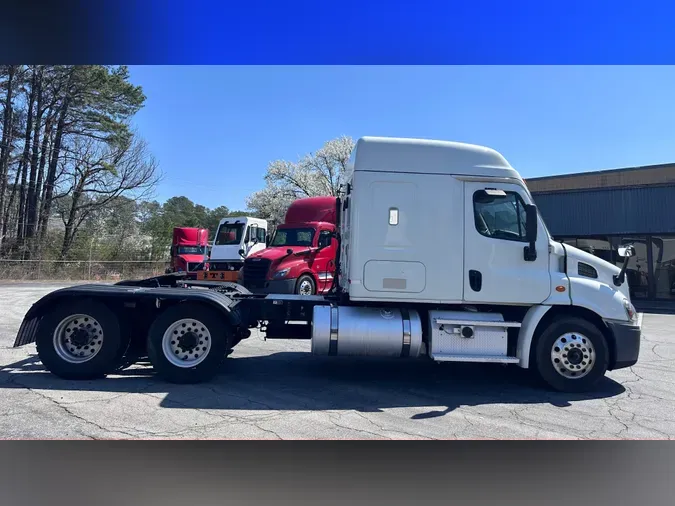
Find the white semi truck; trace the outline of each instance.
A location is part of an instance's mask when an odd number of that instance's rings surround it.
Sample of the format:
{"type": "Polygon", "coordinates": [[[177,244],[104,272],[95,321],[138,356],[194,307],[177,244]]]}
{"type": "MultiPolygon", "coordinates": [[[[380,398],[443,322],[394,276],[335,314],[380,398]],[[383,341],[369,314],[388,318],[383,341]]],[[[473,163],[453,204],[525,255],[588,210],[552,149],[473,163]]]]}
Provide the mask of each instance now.
{"type": "Polygon", "coordinates": [[[188,281],[180,273],[111,285],[83,285],[55,291],[36,302],[26,315],[14,346],[36,341],[40,359],[49,371],[64,378],[83,379],[102,376],[114,369],[133,343],[140,344],[160,377],[179,383],[206,381],[216,374],[223,359],[254,328],[264,329],[267,338],[310,338],[312,354],[378,356],[443,362],[476,362],[510,364],[535,371],[552,388],[562,391],[582,391],[592,388],[607,371],[635,365],[639,354],[641,330],[628,290],[624,269],[634,250],[630,245],[622,249],[625,260],[622,269],[592,255],[552,240],[521,177],[498,152],[484,147],[443,141],[383,138],[361,138],[352,152],[344,191],[337,200],[337,257],[333,291],[325,295],[253,294],[236,284],[188,281]]]}
{"type": "Polygon", "coordinates": [[[245,259],[250,255],[266,248],[268,225],[266,220],[245,216],[224,217],[220,222],[208,257],[206,261],[207,268],[198,273],[198,279],[236,282],[238,278],[245,259]]]}

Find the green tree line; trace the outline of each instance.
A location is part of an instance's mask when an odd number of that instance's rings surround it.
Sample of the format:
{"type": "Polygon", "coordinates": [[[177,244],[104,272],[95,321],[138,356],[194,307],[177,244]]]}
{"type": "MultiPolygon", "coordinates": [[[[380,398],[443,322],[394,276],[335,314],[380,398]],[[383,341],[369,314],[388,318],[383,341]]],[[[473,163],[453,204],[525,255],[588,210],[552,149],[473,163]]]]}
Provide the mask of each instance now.
{"type": "Polygon", "coordinates": [[[224,217],[235,214],[248,214],[244,211],[231,211],[225,206],[210,209],[195,203],[186,197],[180,196],[171,198],[162,204],[156,201],[135,200],[125,197],[119,197],[93,215],[81,228],[69,256],[72,260],[92,258],[96,260],[114,261],[141,260],[164,261],[168,259],[168,253],[174,227],[196,227],[209,229],[209,238],[214,238],[220,220],[224,217]]]}

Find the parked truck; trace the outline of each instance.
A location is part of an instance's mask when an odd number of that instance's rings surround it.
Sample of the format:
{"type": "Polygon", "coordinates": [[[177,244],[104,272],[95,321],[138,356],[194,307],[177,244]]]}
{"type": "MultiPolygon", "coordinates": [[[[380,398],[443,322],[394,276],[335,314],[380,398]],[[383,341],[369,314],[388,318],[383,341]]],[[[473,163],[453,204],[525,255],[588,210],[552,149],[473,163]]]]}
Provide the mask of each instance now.
{"type": "Polygon", "coordinates": [[[284,223],[278,226],[267,248],[250,255],[245,261],[240,282],[249,290],[256,293],[280,293],[308,295],[323,294],[331,291],[335,272],[335,258],[337,249],[336,230],[336,213],[337,197],[311,197],[297,200],[291,204],[286,214],[284,223]]]}
{"type": "Polygon", "coordinates": [[[209,256],[207,260],[206,269],[199,273],[198,279],[218,281],[236,282],[245,259],[250,255],[260,251],[266,247],[267,237],[267,220],[244,216],[222,218],[220,222],[209,256]]]}
{"type": "Polygon", "coordinates": [[[513,364],[533,371],[553,388],[562,391],[583,391],[592,388],[607,371],[631,366],[638,360],[641,333],[640,320],[630,300],[625,271],[634,250],[629,244],[620,249],[625,262],[620,268],[585,252],[552,239],[521,176],[500,153],[488,148],[451,142],[407,139],[363,138],[358,141],[348,164],[344,190],[335,201],[337,253],[333,291],[323,295],[255,294],[238,284],[186,280],[184,275],[174,274],[142,280],[121,281],[115,285],[80,285],[51,292],[36,302],[25,315],[14,346],[35,342],[41,361],[50,372],[67,379],[91,379],[113,371],[132,343],[142,343],[158,376],[170,382],[189,383],[210,380],[236,345],[258,327],[269,339],[292,338],[310,340],[313,355],[390,357],[395,360],[513,364]]]}
{"type": "Polygon", "coordinates": [[[196,277],[196,272],[203,269],[204,261],[208,246],[208,229],[185,227],[177,227],[173,229],[172,243],[170,250],[170,266],[166,272],[185,272],[191,277],[196,277]]]}

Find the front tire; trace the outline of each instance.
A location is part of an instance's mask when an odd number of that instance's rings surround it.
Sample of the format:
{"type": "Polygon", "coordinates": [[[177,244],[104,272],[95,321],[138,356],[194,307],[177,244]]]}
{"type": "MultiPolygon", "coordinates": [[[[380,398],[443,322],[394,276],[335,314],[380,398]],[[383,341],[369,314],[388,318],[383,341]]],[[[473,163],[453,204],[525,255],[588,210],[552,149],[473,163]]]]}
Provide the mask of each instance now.
{"type": "Polygon", "coordinates": [[[149,330],[147,347],[149,359],[158,375],[163,379],[172,383],[198,383],[210,380],[216,375],[221,364],[231,347],[231,334],[222,315],[212,308],[193,303],[182,303],[168,308],[156,318],[149,330]]]}
{"type": "Polygon", "coordinates": [[[45,367],[52,373],[61,378],[71,380],[86,380],[100,378],[113,371],[118,364],[123,347],[118,318],[111,310],[102,303],[90,300],[64,302],[45,315],[40,323],[36,337],[36,345],[39,358],[45,367]]]}
{"type": "Polygon", "coordinates": [[[609,352],[606,340],[602,332],[593,324],[583,319],[574,317],[565,317],[554,320],[542,333],[537,341],[535,351],[535,366],[540,377],[550,386],[554,389],[563,392],[584,392],[592,389],[595,385],[606,373],[609,360],[609,352]]]}
{"type": "Polygon", "coordinates": [[[312,276],[306,274],[301,276],[296,283],[296,294],[301,295],[316,295],[316,284],[312,276]]]}

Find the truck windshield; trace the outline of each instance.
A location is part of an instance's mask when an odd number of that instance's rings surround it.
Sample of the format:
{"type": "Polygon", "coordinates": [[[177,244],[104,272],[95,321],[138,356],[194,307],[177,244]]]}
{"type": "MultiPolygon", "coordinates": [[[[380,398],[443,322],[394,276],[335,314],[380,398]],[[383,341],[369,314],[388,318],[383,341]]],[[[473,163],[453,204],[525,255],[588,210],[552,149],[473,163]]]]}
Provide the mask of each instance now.
{"type": "Polygon", "coordinates": [[[236,224],[226,223],[221,225],[216,236],[215,245],[235,245],[240,244],[243,230],[243,223],[236,224]]]}
{"type": "Polygon", "coordinates": [[[180,256],[181,255],[204,254],[205,250],[205,246],[180,246],[177,248],[177,252],[180,256]]]}
{"type": "Polygon", "coordinates": [[[315,232],[315,230],[311,228],[286,228],[282,229],[277,229],[269,246],[311,246],[315,232]]]}

